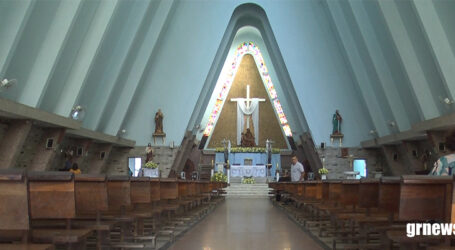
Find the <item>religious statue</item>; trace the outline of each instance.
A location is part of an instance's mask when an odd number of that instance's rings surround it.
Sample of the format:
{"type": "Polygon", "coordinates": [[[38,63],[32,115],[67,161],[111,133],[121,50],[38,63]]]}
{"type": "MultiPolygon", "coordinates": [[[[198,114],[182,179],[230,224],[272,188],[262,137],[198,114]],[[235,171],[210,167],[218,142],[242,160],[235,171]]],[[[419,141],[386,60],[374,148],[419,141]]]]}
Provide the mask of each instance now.
{"type": "Polygon", "coordinates": [[[145,161],[146,163],[152,161],[153,159],[153,151],[151,145],[151,143],[148,143],[148,145],[145,150],[146,154],[146,161],[145,161]]]}
{"type": "Polygon", "coordinates": [[[245,133],[242,133],[241,144],[242,147],[255,147],[256,145],[255,141],[255,137],[254,136],[249,128],[247,128],[245,133]]]}
{"type": "Polygon", "coordinates": [[[164,117],[162,111],[161,113],[161,109],[160,108],[156,114],[155,115],[155,119],[154,117],[155,123],[155,133],[153,134],[164,134],[163,127],[163,119],[164,117]]]}
{"type": "Polygon", "coordinates": [[[340,115],[338,110],[336,110],[335,114],[333,116],[332,122],[333,126],[333,130],[332,134],[335,135],[341,135],[341,125],[342,119],[341,115],[340,115]]]}

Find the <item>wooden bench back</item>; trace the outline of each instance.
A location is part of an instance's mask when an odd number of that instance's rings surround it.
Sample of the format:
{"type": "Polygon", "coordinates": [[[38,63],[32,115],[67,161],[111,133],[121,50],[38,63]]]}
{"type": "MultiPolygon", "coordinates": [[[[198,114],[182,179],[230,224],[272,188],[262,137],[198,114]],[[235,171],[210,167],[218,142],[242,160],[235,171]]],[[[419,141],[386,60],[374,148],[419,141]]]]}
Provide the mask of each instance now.
{"type": "Polygon", "coordinates": [[[150,178],[148,177],[132,177],[134,178],[130,178],[131,198],[131,203],[136,204],[151,203],[151,189],[150,178]]]}
{"type": "Polygon", "coordinates": [[[380,180],[379,192],[379,196],[378,207],[382,210],[391,213],[397,214],[398,212],[400,200],[400,177],[382,177],[380,180]]]}
{"type": "Polygon", "coordinates": [[[179,196],[179,192],[178,183],[177,179],[167,178],[163,178],[161,179],[160,180],[160,193],[161,199],[166,200],[177,199],[179,196]]]}
{"type": "Polygon", "coordinates": [[[131,189],[130,178],[127,176],[108,176],[108,180],[107,184],[108,190],[108,195],[109,211],[121,211],[123,208],[131,206],[131,189]]]}
{"type": "Polygon", "coordinates": [[[341,193],[339,195],[340,203],[345,206],[353,206],[353,205],[357,206],[359,201],[359,192],[360,180],[344,180],[342,183],[341,189],[341,193]]]}
{"type": "Polygon", "coordinates": [[[400,195],[399,220],[408,221],[422,221],[433,220],[450,223],[451,219],[452,193],[452,185],[453,181],[452,176],[433,176],[411,175],[406,175],[401,177],[400,195]]]}
{"type": "Polygon", "coordinates": [[[75,187],[76,209],[77,215],[95,214],[98,212],[103,212],[108,210],[109,206],[108,200],[107,181],[106,175],[79,174],[74,176],[75,182],[75,187]]]}
{"type": "Polygon", "coordinates": [[[296,186],[296,195],[299,196],[304,196],[305,189],[304,184],[305,183],[300,182],[295,184],[296,186]]]}
{"type": "Polygon", "coordinates": [[[306,181],[304,184],[304,198],[310,200],[314,200],[321,199],[322,197],[322,182],[318,181],[306,181]]]}
{"type": "Polygon", "coordinates": [[[341,201],[340,200],[342,192],[342,181],[340,180],[330,180],[325,182],[328,184],[328,199],[329,201],[337,203],[341,201]]]}
{"type": "Polygon", "coordinates": [[[194,181],[190,181],[189,184],[189,195],[192,196],[196,196],[198,194],[197,190],[197,186],[198,186],[196,182],[194,181]]]}
{"type": "Polygon", "coordinates": [[[179,198],[183,198],[189,195],[190,191],[189,182],[185,180],[178,180],[178,196],[179,198]]]}
{"type": "Polygon", "coordinates": [[[152,202],[155,202],[160,200],[160,183],[159,179],[153,178],[151,178],[150,185],[150,198],[152,202]]]}
{"type": "Polygon", "coordinates": [[[0,231],[5,230],[28,230],[30,226],[29,220],[28,194],[26,177],[23,170],[15,169],[2,169],[0,172],[0,231]]]}
{"type": "Polygon", "coordinates": [[[75,192],[75,186],[73,174],[69,172],[29,172],[28,175],[29,185],[30,215],[31,219],[68,219],[76,217],[75,192]]]}
{"type": "Polygon", "coordinates": [[[358,206],[362,208],[373,208],[378,207],[379,201],[379,179],[362,179],[360,180],[359,193],[358,206]]]}

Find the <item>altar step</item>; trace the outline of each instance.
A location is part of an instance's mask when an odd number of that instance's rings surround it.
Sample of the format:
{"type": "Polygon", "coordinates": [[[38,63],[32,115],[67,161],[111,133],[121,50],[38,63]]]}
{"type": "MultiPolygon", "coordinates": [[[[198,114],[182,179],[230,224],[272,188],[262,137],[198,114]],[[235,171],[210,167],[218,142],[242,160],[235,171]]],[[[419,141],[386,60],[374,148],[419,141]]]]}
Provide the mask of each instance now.
{"type": "Polygon", "coordinates": [[[253,198],[268,197],[269,195],[269,191],[272,190],[268,188],[268,184],[263,183],[257,184],[246,184],[236,183],[232,183],[225,189],[226,193],[225,197],[233,197],[237,198],[238,197],[253,198]]]}
{"type": "MultiPolygon", "coordinates": [[[[267,182],[267,178],[265,177],[254,177],[256,185],[257,184],[266,184],[267,182]]],[[[231,177],[230,179],[230,183],[241,183],[242,181],[242,177],[231,177]]],[[[270,182],[271,181],[273,180],[273,177],[268,177],[270,182]]]]}

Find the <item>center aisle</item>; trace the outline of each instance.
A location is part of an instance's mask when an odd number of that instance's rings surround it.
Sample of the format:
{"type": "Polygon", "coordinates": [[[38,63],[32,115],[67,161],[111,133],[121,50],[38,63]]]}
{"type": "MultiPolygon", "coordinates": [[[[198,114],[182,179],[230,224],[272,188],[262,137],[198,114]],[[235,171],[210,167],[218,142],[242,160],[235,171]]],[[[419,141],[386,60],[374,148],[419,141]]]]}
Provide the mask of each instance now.
{"type": "Polygon", "coordinates": [[[246,249],[251,250],[255,249],[262,250],[268,249],[272,250],[317,249],[324,249],[295,224],[281,211],[277,208],[266,198],[228,198],[224,203],[219,206],[209,215],[202,221],[179,239],[168,249],[173,250],[222,250],[235,249],[242,250],[246,249]]]}

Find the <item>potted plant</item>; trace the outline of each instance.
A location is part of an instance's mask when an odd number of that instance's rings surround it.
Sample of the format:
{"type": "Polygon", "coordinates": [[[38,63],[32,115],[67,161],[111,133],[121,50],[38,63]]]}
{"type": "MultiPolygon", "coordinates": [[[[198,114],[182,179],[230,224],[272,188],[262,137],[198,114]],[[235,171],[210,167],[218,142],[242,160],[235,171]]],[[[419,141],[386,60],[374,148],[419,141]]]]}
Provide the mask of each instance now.
{"type": "Polygon", "coordinates": [[[323,167],[324,168],[319,169],[318,172],[321,176],[321,180],[325,180],[327,179],[327,175],[329,171],[327,170],[329,169],[327,169],[323,167]]]}
{"type": "Polygon", "coordinates": [[[242,183],[245,184],[255,184],[255,179],[252,177],[245,177],[242,179],[242,183]]]}
{"type": "Polygon", "coordinates": [[[227,182],[227,175],[226,175],[222,172],[217,172],[212,176],[211,181],[216,182],[227,182]]]}
{"type": "Polygon", "coordinates": [[[159,168],[158,170],[159,165],[156,163],[152,161],[148,161],[143,167],[142,172],[142,176],[152,177],[156,177],[159,178],[159,168]]]}

